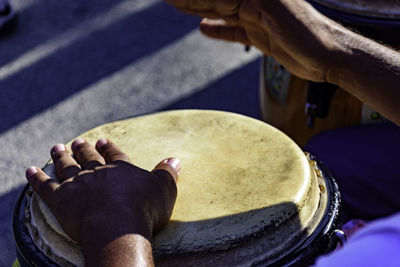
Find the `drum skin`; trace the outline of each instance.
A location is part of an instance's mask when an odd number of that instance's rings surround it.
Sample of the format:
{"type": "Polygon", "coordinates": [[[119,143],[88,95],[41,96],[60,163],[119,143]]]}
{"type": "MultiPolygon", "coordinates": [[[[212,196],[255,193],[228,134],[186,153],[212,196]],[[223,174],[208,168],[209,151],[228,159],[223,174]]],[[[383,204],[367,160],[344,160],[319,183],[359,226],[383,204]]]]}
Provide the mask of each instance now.
{"type": "MultiPolygon", "coordinates": [[[[222,138],[225,143],[227,138],[231,144],[236,133],[241,132],[250,134],[247,138],[243,138],[241,134],[236,141],[240,143],[240,139],[246,140],[250,140],[250,144],[256,144],[262,147],[260,151],[271,150],[271,145],[277,149],[278,154],[262,152],[263,157],[275,155],[268,160],[275,163],[269,165],[274,168],[282,163],[285,166],[294,170],[305,168],[305,177],[314,177],[309,181],[314,181],[312,188],[318,188],[311,191],[317,193],[319,201],[316,204],[316,209],[314,212],[314,206],[302,206],[303,201],[309,201],[310,196],[308,192],[312,192],[300,185],[301,191],[293,191],[293,193],[299,192],[294,195],[287,192],[292,192],[293,188],[286,192],[282,191],[293,181],[299,182],[305,186],[308,184],[308,179],[293,180],[286,178],[285,171],[282,177],[275,181],[276,177],[280,177],[282,168],[279,167],[278,172],[272,176],[267,175],[268,179],[263,181],[268,184],[273,181],[273,186],[270,185],[265,188],[259,185],[254,189],[262,189],[264,196],[260,195],[260,198],[268,197],[265,200],[275,204],[264,206],[264,203],[259,209],[252,205],[241,212],[230,213],[221,217],[210,216],[209,219],[204,218],[206,221],[196,219],[192,221],[187,216],[188,222],[182,217],[183,221],[178,220],[174,223],[186,227],[201,226],[193,229],[209,229],[208,226],[216,220],[215,228],[203,232],[208,235],[216,236],[217,232],[213,233],[213,229],[218,229],[219,225],[232,225],[233,229],[244,229],[244,234],[249,231],[250,235],[238,236],[239,232],[234,232],[224,233],[222,237],[230,233],[239,238],[226,241],[214,243],[214,240],[212,248],[207,245],[200,250],[196,250],[196,246],[190,245],[177,250],[173,248],[165,253],[163,247],[167,248],[171,246],[167,243],[166,247],[163,245],[162,236],[156,235],[154,242],[155,261],[159,266],[186,266],[196,264],[196,266],[251,265],[297,264],[301,262],[311,262],[317,255],[330,250],[335,246],[331,244],[331,234],[340,224],[339,216],[340,204],[340,195],[336,184],[330,174],[325,171],[322,165],[316,162],[314,158],[307,156],[297,148],[292,141],[274,129],[258,121],[240,116],[232,114],[217,112],[201,111],[181,111],[165,113],[159,116],[142,117],[130,126],[132,130],[138,127],[137,122],[145,122],[148,127],[161,127],[161,131],[165,133],[164,127],[159,125],[165,123],[166,127],[170,127],[168,122],[174,122],[174,129],[170,129],[171,133],[185,129],[179,126],[181,118],[183,118],[182,123],[197,121],[194,126],[197,130],[199,127],[206,130],[200,136],[193,132],[194,140],[202,139],[203,135],[207,136],[212,133],[211,129],[218,125],[217,134],[218,138],[222,138]],[[260,133],[260,129],[268,130],[259,144],[259,138],[257,132],[260,133]],[[259,223],[255,224],[261,218],[263,226],[266,221],[272,220],[271,223],[265,224],[265,228],[261,228],[259,223]],[[295,152],[293,156],[287,155],[282,150],[282,146],[289,151],[295,152]],[[223,134],[228,128],[232,130],[229,138],[223,134]],[[245,124],[240,124],[232,123],[231,119],[238,120],[245,124]],[[300,209],[298,213],[290,214],[285,212],[300,209]],[[281,183],[285,184],[290,182],[280,190],[277,186],[281,183]],[[293,199],[293,201],[282,202],[283,199],[293,199]],[[206,128],[200,126],[207,121],[206,128]],[[275,192],[280,192],[278,195],[271,197],[275,192]],[[257,227],[258,231],[253,231],[253,227],[257,227]],[[294,159],[299,165],[292,163],[294,159]],[[214,127],[208,127],[210,122],[214,127]],[[287,149],[293,145],[293,150],[287,149]],[[275,142],[271,142],[276,139],[281,141],[275,142]],[[255,136],[255,140],[249,136],[255,136]],[[307,213],[308,218],[303,216],[307,213]],[[284,159],[288,156],[290,160],[284,159]],[[279,159],[275,162],[273,158],[279,159]],[[309,174],[308,168],[312,172],[309,174]],[[156,122],[152,124],[147,122],[154,122],[156,122]],[[281,244],[285,244],[284,248],[281,244]],[[152,119],[148,121],[147,118],[152,119]]],[[[26,208],[28,205],[33,203],[32,191],[27,186],[20,197],[15,210],[13,221],[13,229],[19,260],[23,266],[45,266],[55,264],[44,255],[54,255],[55,251],[50,251],[50,253],[46,250],[56,246],[47,243],[44,247],[41,244],[41,250],[37,249],[31,237],[32,235],[36,241],[41,235],[32,230],[31,217],[35,212],[31,214],[31,210],[26,208]]],[[[126,122],[118,122],[114,124],[109,124],[89,132],[84,136],[93,141],[99,133],[104,134],[104,131],[109,133],[115,131],[119,134],[126,135],[129,141],[123,138],[119,141],[125,140],[120,145],[125,143],[132,147],[136,141],[132,139],[141,134],[137,132],[131,135],[127,135],[127,128],[121,126],[126,122]]],[[[185,195],[185,189],[191,183],[193,172],[188,176],[182,175],[181,182],[190,177],[190,181],[178,185],[178,189],[180,188],[181,197],[185,195]]],[[[184,160],[185,155],[191,151],[197,151],[193,155],[197,158],[197,152],[203,150],[203,145],[208,146],[210,141],[202,142],[197,150],[192,147],[188,152],[186,148],[180,152],[184,160]]],[[[240,178],[251,174],[255,167],[259,168],[263,165],[258,164],[239,176],[240,178]]],[[[233,186],[229,181],[234,181],[228,177],[227,183],[220,184],[222,187],[229,186],[234,193],[233,186]]],[[[175,219],[180,218],[180,212],[186,210],[177,208],[173,215],[175,219]]],[[[186,232],[171,232],[164,230],[167,236],[186,232]]],[[[179,247],[181,244],[180,238],[176,244],[172,243],[172,248],[179,247]]],[[[244,198],[240,197],[239,206],[244,205],[244,198]]],[[[185,130],[181,133],[189,139],[188,132],[185,130]]],[[[204,207],[207,209],[218,203],[208,204],[204,207]]],[[[182,202],[182,198],[180,204],[186,206],[187,201],[182,202]]],[[[250,179],[251,184],[247,185],[251,188],[254,180],[250,179]]],[[[150,135],[150,140],[154,140],[155,135],[150,135]]],[[[164,148],[166,152],[171,151],[171,148],[164,148]]],[[[220,196],[224,196],[225,191],[221,191],[220,196]]],[[[240,156],[244,147],[238,151],[240,156]]],[[[235,149],[233,148],[228,148],[224,144],[224,149],[235,149]]],[[[207,213],[217,211],[210,209],[207,213]]],[[[186,172],[190,171],[193,168],[187,168],[186,172]]],[[[141,143],[140,149],[145,148],[141,143]]],[[[152,166],[153,162],[145,165],[152,166]]],[[[185,207],[178,205],[180,201],[175,207],[185,207]]],[[[138,152],[130,151],[135,155],[138,152]]],[[[149,158],[153,161],[154,155],[149,158]]],[[[246,189],[239,186],[240,190],[246,189]]],[[[230,204],[230,209],[235,207],[230,204]]],[[[175,141],[170,144],[176,144],[177,141],[175,141]]],[[[209,155],[206,149],[206,157],[209,155]]],[[[186,156],[186,160],[192,157],[186,156]]],[[[187,166],[191,166],[187,160],[187,166]]],[[[223,162],[228,163],[225,161],[218,163],[217,166],[223,162]]],[[[185,242],[191,243],[191,239],[185,242]]],[[[192,216],[191,210],[188,215],[192,216]]],[[[144,137],[138,139],[141,140],[146,138],[144,137]]],[[[243,158],[239,157],[242,163],[243,158]]],[[[199,181],[197,178],[192,181],[199,181]]],[[[219,170],[217,175],[221,175],[219,170]]],[[[183,227],[181,230],[187,231],[183,227]]],[[[210,176],[213,179],[209,182],[216,180],[210,176]]],[[[130,124],[130,120],[126,120],[130,124]]],[[[214,151],[214,154],[219,154],[214,151]]],[[[203,194],[198,195],[203,197],[203,194]]]]}

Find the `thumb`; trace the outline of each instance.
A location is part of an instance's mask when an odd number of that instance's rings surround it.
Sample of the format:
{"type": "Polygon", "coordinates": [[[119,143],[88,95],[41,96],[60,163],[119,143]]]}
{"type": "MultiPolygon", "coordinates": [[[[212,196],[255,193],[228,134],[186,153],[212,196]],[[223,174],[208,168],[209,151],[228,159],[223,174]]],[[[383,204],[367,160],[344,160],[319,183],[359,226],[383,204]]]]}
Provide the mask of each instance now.
{"type": "Polygon", "coordinates": [[[169,158],[162,161],[154,168],[152,172],[159,180],[164,186],[162,187],[158,187],[158,198],[154,198],[159,200],[155,207],[159,207],[156,210],[158,215],[153,219],[154,225],[154,233],[158,232],[167,224],[171,217],[177,195],[177,187],[176,182],[178,178],[178,175],[181,169],[181,165],[179,160],[175,158],[169,158]]]}
{"type": "Polygon", "coordinates": [[[175,158],[169,158],[162,161],[156,165],[152,172],[157,175],[158,171],[157,173],[158,170],[163,170],[167,172],[173,177],[175,182],[177,182],[179,173],[180,173],[181,169],[181,164],[179,159],[175,158]]]}

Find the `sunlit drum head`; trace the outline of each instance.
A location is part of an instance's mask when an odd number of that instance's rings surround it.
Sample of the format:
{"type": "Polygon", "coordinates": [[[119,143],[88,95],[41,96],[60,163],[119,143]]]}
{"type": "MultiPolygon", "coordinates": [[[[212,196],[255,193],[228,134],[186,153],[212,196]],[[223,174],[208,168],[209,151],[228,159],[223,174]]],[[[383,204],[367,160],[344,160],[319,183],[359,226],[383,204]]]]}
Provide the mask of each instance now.
{"type": "MultiPolygon", "coordinates": [[[[323,191],[315,171],[304,154],[294,142],[278,130],[260,121],[236,114],[215,111],[183,110],[158,113],[102,125],[80,136],[94,144],[97,139],[107,137],[121,147],[123,151],[129,155],[135,165],[150,171],[161,160],[168,157],[176,157],[180,159],[183,167],[178,183],[178,196],[171,220],[167,227],[154,237],[153,245],[156,261],[160,264],[177,261],[178,257],[207,259],[207,264],[251,264],[269,257],[276,259],[288,253],[316,227],[316,222],[325,209],[323,191]],[[268,236],[264,241],[258,240],[259,236],[268,236]],[[218,255],[216,258],[209,255],[218,255]]],[[[62,231],[54,217],[43,202],[33,194],[27,214],[30,219],[26,224],[45,253],[55,261],[64,264],[83,265],[82,255],[78,247],[62,231]]],[[[53,165],[49,165],[44,169],[55,178],[53,165]]]]}

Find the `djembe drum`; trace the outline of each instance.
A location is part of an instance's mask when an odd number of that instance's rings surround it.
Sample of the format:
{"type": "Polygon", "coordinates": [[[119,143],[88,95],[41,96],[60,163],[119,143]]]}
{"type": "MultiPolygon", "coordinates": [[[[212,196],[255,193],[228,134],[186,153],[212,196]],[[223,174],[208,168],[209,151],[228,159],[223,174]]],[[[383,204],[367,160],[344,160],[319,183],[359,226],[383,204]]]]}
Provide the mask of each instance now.
{"type": "MultiPolygon", "coordinates": [[[[311,137],[320,132],[341,127],[366,123],[381,122],[386,120],[382,116],[345,91],[330,84],[309,82],[292,74],[271,57],[264,57],[261,72],[260,101],[262,117],[265,121],[285,132],[301,146],[304,146],[311,137]]],[[[400,0],[307,0],[318,10],[329,17],[357,31],[366,36],[380,41],[395,47],[400,47],[400,0]]]]}
{"type": "MultiPolygon", "coordinates": [[[[177,184],[178,196],[170,223],[155,236],[152,244],[156,264],[162,266],[210,266],[307,264],[312,262],[316,256],[334,248],[337,241],[336,235],[339,224],[340,197],[337,185],[322,165],[306,154],[289,138],[278,130],[263,122],[237,114],[215,111],[183,110],[158,113],[105,124],[80,136],[92,143],[103,137],[108,137],[129,155],[135,165],[150,170],[162,159],[172,156],[180,158],[183,168],[177,184]]],[[[13,227],[20,265],[31,266],[59,265],[66,266],[84,266],[83,257],[79,246],[66,235],[45,203],[31,189],[26,188],[20,198],[14,213],[13,227]]],[[[50,162],[43,168],[51,177],[55,177],[54,166],[50,162]]]]}

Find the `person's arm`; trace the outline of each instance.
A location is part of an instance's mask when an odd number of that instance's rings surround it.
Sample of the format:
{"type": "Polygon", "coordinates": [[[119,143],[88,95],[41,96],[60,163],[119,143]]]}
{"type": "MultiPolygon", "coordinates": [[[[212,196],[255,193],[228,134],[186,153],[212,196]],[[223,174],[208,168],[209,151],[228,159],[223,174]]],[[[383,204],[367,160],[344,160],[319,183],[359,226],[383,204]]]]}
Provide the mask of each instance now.
{"type": "Polygon", "coordinates": [[[211,19],[204,19],[199,27],[203,33],[210,37],[231,41],[236,41],[248,45],[254,45],[264,53],[273,57],[294,74],[305,79],[318,82],[330,82],[336,84],[375,109],[391,120],[400,125],[400,109],[397,102],[400,97],[400,57],[399,53],[352,32],[335,22],[320,13],[307,2],[303,0],[213,0],[194,1],[188,0],[166,0],[182,11],[211,19]]]}
{"type": "Polygon", "coordinates": [[[400,53],[359,35],[349,31],[345,31],[338,37],[341,42],[342,46],[340,50],[336,52],[336,58],[335,63],[331,65],[327,78],[329,82],[336,84],[376,110],[386,117],[400,126],[400,53]]]}
{"type": "Polygon", "coordinates": [[[153,266],[152,251],[150,240],[153,234],[159,231],[170,219],[177,193],[176,184],[180,167],[179,161],[173,158],[167,159],[159,163],[151,173],[131,164],[130,159],[111,142],[105,139],[99,140],[95,148],[82,139],[76,139],[72,145],[73,157],[67,150],[65,146],[61,144],[54,146],[51,153],[59,181],[49,178],[43,171],[36,167],[31,167],[27,170],[26,175],[29,183],[53,212],[65,232],[82,247],[86,266],[153,266]]]}

